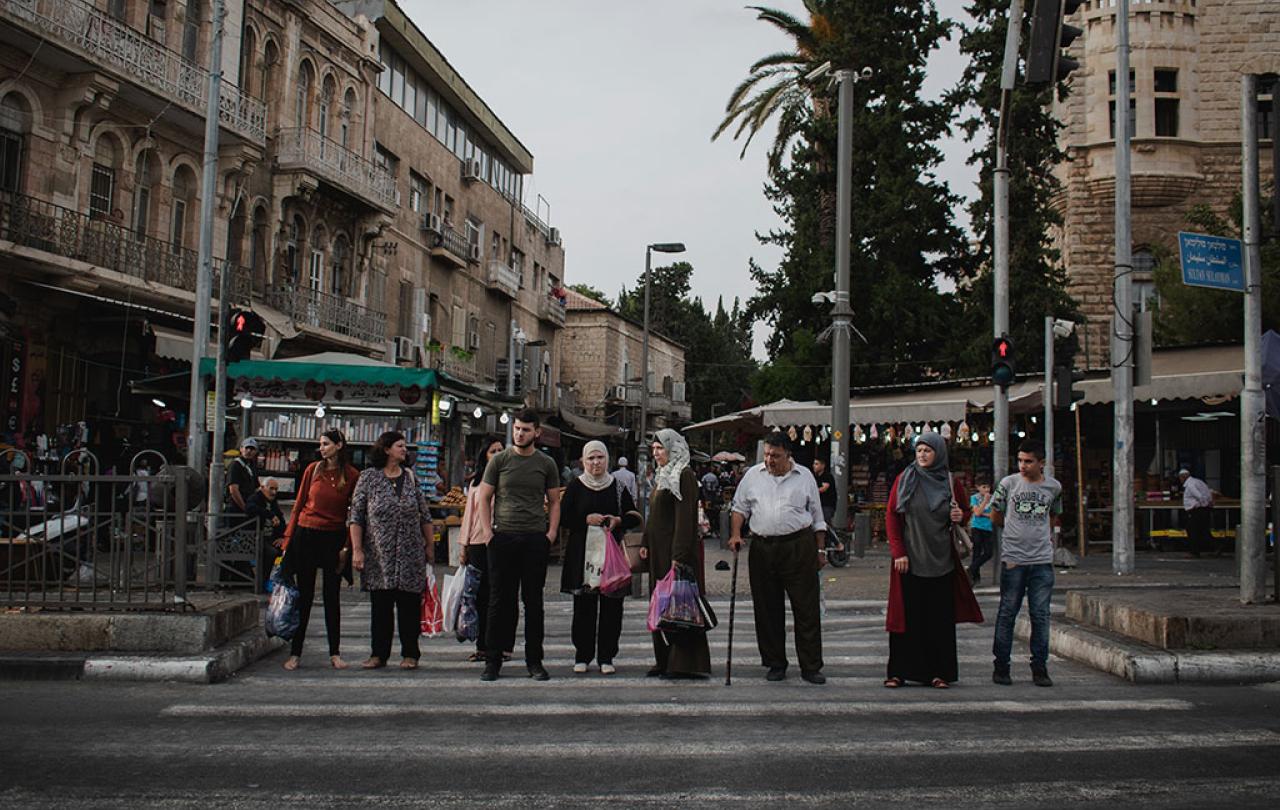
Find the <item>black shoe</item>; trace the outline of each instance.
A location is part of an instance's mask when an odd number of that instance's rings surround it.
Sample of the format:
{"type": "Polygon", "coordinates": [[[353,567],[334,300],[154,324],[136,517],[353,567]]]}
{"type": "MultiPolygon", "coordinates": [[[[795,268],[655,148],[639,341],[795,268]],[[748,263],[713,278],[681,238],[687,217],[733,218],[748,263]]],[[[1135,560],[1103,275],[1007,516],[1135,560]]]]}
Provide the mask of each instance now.
{"type": "Polygon", "coordinates": [[[664,674],[664,670],[661,668],[656,666],[649,669],[646,673],[645,677],[649,678],[662,676],[664,674]]]}
{"type": "Polygon", "coordinates": [[[490,682],[498,680],[501,667],[501,664],[497,662],[486,662],[485,668],[479,680],[490,682]]]}
{"type": "Polygon", "coordinates": [[[1044,687],[1053,687],[1053,682],[1049,676],[1046,666],[1032,666],[1033,683],[1037,686],[1044,687]]]}
{"type": "Polygon", "coordinates": [[[770,667],[765,676],[765,680],[772,682],[779,682],[784,680],[786,676],[786,666],[782,667],[770,667]]]}
{"type": "Polygon", "coordinates": [[[812,671],[808,671],[802,670],[801,675],[802,679],[809,683],[817,685],[822,685],[826,683],[826,678],[821,672],[816,670],[812,671]]]}
{"type": "Polygon", "coordinates": [[[550,676],[546,669],[540,664],[529,664],[527,668],[529,673],[529,677],[538,681],[550,681],[550,676]]]}
{"type": "Polygon", "coordinates": [[[1012,685],[1009,667],[1001,667],[997,666],[993,671],[992,682],[998,685],[1007,686],[1012,685]]]}

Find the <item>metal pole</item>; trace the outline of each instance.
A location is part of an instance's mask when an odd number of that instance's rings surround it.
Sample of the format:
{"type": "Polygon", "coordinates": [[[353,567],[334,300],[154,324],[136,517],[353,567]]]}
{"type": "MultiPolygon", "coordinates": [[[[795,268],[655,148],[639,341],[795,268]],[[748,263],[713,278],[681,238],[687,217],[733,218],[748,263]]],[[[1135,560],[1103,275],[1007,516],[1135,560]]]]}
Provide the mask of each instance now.
{"type": "Polygon", "coordinates": [[[648,493],[648,477],[649,449],[646,443],[648,434],[647,427],[649,386],[648,379],[649,372],[650,316],[650,279],[652,246],[646,246],[644,286],[642,353],[641,362],[640,422],[637,432],[638,446],[637,454],[639,478],[638,487],[641,498],[641,514],[647,519],[648,493]]]}
{"type": "Polygon", "coordinates": [[[1053,386],[1054,346],[1054,316],[1045,316],[1044,353],[1045,357],[1044,386],[1044,401],[1043,405],[1045,457],[1046,472],[1051,477],[1056,478],[1054,471],[1054,409],[1053,386]]]}
{"type": "MultiPolygon", "coordinates": [[[[225,264],[222,269],[220,279],[218,315],[219,332],[215,350],[216,365],[214,406],[215,414],[209,479],[210,483],[207,501],[207,509],[209,517],[209,531],[213,532],[222,511],[222,493],[225,469],[222,460],[225,449],[226,394],[227,366],[225,353],[226,337],[222,330],[226,328],[229,311],[228,303],[231,293],[232,272],[230,264],[225,264]]],[[[251,493],[244,493],[246,500],[251,493]]]]}
{"type": "Polygon", "coordinates": [[[1241,536],[1237,537],[1238,556],[1240,561],[1240,601],[1245,604],[1261,603],[1266,600],[1265,535],[1265,418],[1261,380],[1261,282],[1259,176],[1257,121],[1257,76],[1250,74],[1242,76],[1242,151],[1245,280],[1244,323],[1244,343],[1245,373],[1240,408],[1241,448],[1241,536]]]}
{"type": "MultiPolygon", "coordinates": [[[[1007,147],[1011,96],[1015,86],[1023,10],[1023,0],[1010,0],[1001,78],[1001,95],[997,134],[996,165],[993,172],[993,337],[1000,337],[1008,332],[1009,219],[1008,206],[1009,173],[1007,147]]],[[[993,386],[994,441],[993,446],[993,487],[998,485],[1008,472],[1009,417],[1007,391],[999,386],[993,386]]],[[[998,529],[993,534],[993,569],[999,571],[1001,562],[1000,533],[998,529]]]]}
{"type": "Polygon", "coordinates": [[[852,224],[852,123],[853,93],[856,76],[853,70],[846,69],[835,72],[839,82],[837,207],[836,253],[836,287],[833,311],[832,358],[832,430],[830,466],[836,489],[836,502],[833,522],[839,530],[848,525],[848,477],[850,378],[850,345],[852,314],[850,303],[850,247],[852,224]]]}
{"type": "Polygon", "coordinates": [[[1273,560],[1273,587],[1274,591],[1273,598],[1280,603],[1280,540],[1276,539],[1280,536],[1280,497],[1276,497],[1275,493],[1280,493],[1280,466],[1272,466],[1272,517],[1271,521],[1272,529],[1271,536],[1273,560]]]}
{"type": "MultiPolygon", "coordinates": [[[[510,320],[507,362],[506,392],[510,398],[514,398],[515,388],[516,337],[518,326],[514,318],[510,320]]],[[[509,447],[512,442],[512,434],[514,419],[513,413],[506,424],[506,443],[509,447]]]]}
{"type": "Polygon", "coordinates": [[[1131,574],[1134,570],[1134,438],[1133,363],[1135,346],[1133,324],[1131,242],[1130,150],[1131,134],[1129,127],[1129,0],[1119,0],[1117,14],[1116,104],[1115,121],[1115,255],[1113,332],[1111,357],[1114,405],[1112,561],[1115,575],[1131,574]]]}
{"type": "Polygon", "coordinates": [[[212,246],[214,221],[214,203],[217,192],[220,94],[224,5],[222,0],[213,0],[212,35],[209,59],[209,82],[206,112],[198,255],[192,347],[192,364],[189,390],[190,400],[187,429],[188,463],[203,480],[208,480],[209,471],[205,443],[205,384],[199,368],[209,339],[212,289],[212,246]]]}
{"type": "Polygon", "coordinates": [[[1079,556],[1084,557],[1087,553],[1087,522],[1085,502],[1084,475],[1082,455],[1083,449],[1083,438],[1081,432],[1080,406],[1073,403],[1072,408],[1075,424],[1076,452],[1077,525],[1079,556]]]}

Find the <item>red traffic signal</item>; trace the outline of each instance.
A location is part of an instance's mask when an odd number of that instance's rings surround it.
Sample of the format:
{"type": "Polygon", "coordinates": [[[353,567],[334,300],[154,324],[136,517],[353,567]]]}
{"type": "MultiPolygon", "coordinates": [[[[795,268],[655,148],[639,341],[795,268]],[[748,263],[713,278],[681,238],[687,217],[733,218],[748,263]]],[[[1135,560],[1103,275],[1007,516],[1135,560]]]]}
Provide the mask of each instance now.
{"type": "Polygon", "coordinates": [[[263,338],[265,330],[265,323],[261,317],[250,310],[242,309],[233,309],[229,315],[224,334],[225,358],[228,363],[237,362],[248,358],[253,350],[259,346],[263,338]]]}
{"type": "Polygon", "coordinates": [[[1014,382],[1015,376],[1012,341],[1006,336],[1002,336],[993,340],[992,351],[992,368],[991,375],[993,384],[1001,387],[1006,388],[1014,382]]]}

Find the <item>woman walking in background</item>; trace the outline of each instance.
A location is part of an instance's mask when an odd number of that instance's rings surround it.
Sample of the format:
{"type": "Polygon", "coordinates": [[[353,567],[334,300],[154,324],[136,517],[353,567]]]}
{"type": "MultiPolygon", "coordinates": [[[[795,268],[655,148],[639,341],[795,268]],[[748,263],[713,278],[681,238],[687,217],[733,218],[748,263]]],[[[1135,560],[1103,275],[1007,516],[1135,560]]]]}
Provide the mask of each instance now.
{"type": "MultiPolygon", "coordinates": [[[[702,544],[698,534],[697,521],[699,486],[695,473],[689,468],[690,452],[685,440],[676,430],[664,429],[658,432],[651,448],[656,470],[642,550],[649,560],[651,583],[658,583],[674,566],[682,578],[697,582],[700,592],[705,593],[702,544]]],[[[709,646],[704,632],[688,632],[669,634],[654,632],[655,665],[647,675],[668,678],[707,678],[711,670],[709,646]]]]}
{"type": "Polygon", "coordinates": [[[363,584],[370,594],[372,651],[362,667],[368,669],[385,667],[390,656],[394,621],[398,625],[403,669],[417,669],[420,660],[421,601],[426,579],[426,566],[434,562],[433,529],[427,502],[412,472],[402,466],[408,454],[402,433],[391,431],[382,434],[374,444],[371,455],[372,467],[360,473],[352,501],[350,521],[353,568],[363,572],[363,584]]]}
{"type": "Polygon", "coordinates": [[[885,627],[890,634],[890,654],[884,686],[896,689],[908,681],[928,683],[937,688],[946,688],[958,679],[955,626],[957,622],[983,622],[982,615],[953,545],[951,525],[963,523],[967,513],[958,505],[964,502],[964,491],[952,483],[945,441],[937,432],[924,432],[915,445],[915,463],[900,473],[891,489],[886,511],[886,526],[893,563],[890,570],[890,593],[885,627]]]}
{"type": "Polygon", "coordinates": [[[618,652],[623,613],[623,595],[608,596],[585,584],[584,567],[589,527],[597,526],[612,534],[615,539],[605,537],[604,542],[621,542],[623,532],[641,525],[641,518],[629,491],[609,473],[609,458],[606,446],[601,441],[591,441],[584,446],[582,457],[583,473],[569,483],[561,501],[561,526],[569,532],[563,558],[561,591],[574,595],[572,636],[575,652],[574,673],[585,674],[591,662],[597,655],[601,673],[608,676],[615,673],[614,659],[618,652]]]}
{"type": "Polygon", "coordinates": [[[346,524],[349,508],[359,473],[347,460],[345,436],[338,430],[324,431],[319,440],[320,460],[308,465],[304,471],[285,533],[282,572],[286,577],[295,577],[299,596],[300,624],[291,641],[291,652],[282,667],[292,672],[298,668],[315,595],[316,569],[321,569],[326,630],[331,667],[344,670],[348,666],[340,656],[340,623],[339,578],[346,563],[341,552],[348,543],[346,524]]]}
{"type": "Polygon", "coordinates": [[[493,535],[492,526],[483,525],[480,518],[481,510],[477,505],[479,490],[489,460],[504,449],[504,442],[496,437],[483,441],[473,476],[468,484],[467,497],[459,539],[460,549],[460,565],[471,565],[480,571],[480,580],[476,598],[477,612],[477,634],[475,651],[466,660],[473,662],[484,662],[486,657],[485,646],[489,602],[488,545],[493,535]]]}

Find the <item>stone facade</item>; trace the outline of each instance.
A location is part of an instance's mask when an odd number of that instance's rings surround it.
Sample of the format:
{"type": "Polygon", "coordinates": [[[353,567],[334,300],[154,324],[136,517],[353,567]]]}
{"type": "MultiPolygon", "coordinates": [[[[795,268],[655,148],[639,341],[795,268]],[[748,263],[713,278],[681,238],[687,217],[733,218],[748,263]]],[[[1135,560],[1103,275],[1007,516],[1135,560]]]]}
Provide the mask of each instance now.
{"type": "MultiPolygon", "coordinates": [[[[601,421],[634,429],[639,423],[640,368],[643,343],[643,326],[623,317],[611,309],[569,289],[561,375],[564,385],[575,390],[577,403],[586,410],[586,415],[601,421]]],[[[650,379],[649,423],[646,432],[687,423],[691,416],[685,388],[685,347],[651,330],[649,355],[650,379]]]]}
{"type": "MultiPolygon", "coordinates": [[[[1177,231],[1187,229],[1186,214],[1196,204],[1205,203],[1224,216],[1241,187],[1241,74],[1280,72],[1280,5],[1268,0],[1173,0],[1130,4],[1130,27],[1133,115],[1131,172],[1135,302],[1154,294],[1149,261],[1156,246],[1177,252],[1177,231]]],[[[1110,118],[1115,86],[1115,0],[1087,0],[1069,21],[1086,32],[1073,46],[1073,54],[1084,64],[1072,74],[1068,100],[1056,103],[1055,112],[1066,125],[1059,138],[1070,159],[1057,168],[1064,187],[1059,201],[1065,224],[1055,237],[1069,275],[1070,291],[1089,321],[1084,342],[1090,366],[1108,364],[1114,266],[1114,143],[1110,118]]],[[[1269,138],[1261,141],[1264,188],[1270,183],[1269,138]]]]}

